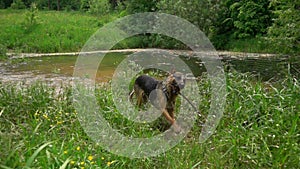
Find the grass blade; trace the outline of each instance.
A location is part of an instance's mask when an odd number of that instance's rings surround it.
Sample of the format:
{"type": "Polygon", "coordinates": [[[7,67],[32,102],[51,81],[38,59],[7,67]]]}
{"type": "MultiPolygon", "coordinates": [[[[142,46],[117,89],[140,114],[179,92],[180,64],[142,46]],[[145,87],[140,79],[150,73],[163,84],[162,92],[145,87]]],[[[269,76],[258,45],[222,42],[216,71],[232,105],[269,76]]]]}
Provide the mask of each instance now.
{"type": "Polygon", "coordinates": [[[54,141],[50,141],[52,142],[48,142],[39,147],[27,161],[25,167],[26,168],[30,168],[30,167],[34,160],[36,158],[40,151],[41,151],[46,147],[54,141]]]}
{"type": "Polygon", "coordinates": [[[202,160],[196,163],[196,164],[191,167],[191,169],[193,169],[197,167],[197,166],[201,164],[202,160]]]}
{"type": "Polygon", "coordinates": [[[70,161],[70,159],[68,158],[59,169],[65,169],[70,161]]]}
{"type": "Polygon", "coordinates": [[[0,164],[0,168],[5,169],[14,169],[9,167],[8,167],[0,164]]]}

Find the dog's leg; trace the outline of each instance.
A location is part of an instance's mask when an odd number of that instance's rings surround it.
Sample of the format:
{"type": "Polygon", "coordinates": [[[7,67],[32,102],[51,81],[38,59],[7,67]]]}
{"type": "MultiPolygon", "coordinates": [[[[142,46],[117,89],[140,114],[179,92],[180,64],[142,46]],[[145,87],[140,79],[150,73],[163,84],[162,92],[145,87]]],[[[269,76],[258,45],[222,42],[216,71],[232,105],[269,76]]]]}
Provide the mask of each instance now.
{"type": "Polygon", "coordinates": [[[129,95],[129,98],[130,102],[133,102],[133,96],[135,93],[134,88],[129,95]]]}
{"type": "Polygon", "coordinates": [[[165,109],[162,110],[163,114],[168,121],[173,125],[175,123],[175,119],[171,117],[167,110],[165,109]]]}
{"type": "Polygon", "coordinates": [[[144,93],[142,89],[138,89],[136,93],[137,95],[137,105],[140,109],[141,107],[144,102],[144,93]]]}
{"type": "Polygon", "coordinates": [[[134,89],[133,89],[136,96],[136,105],[140,108],[142,104],[142,97],[143,93],[142,95],[143,92],[141,88],[140,89],[139,85],[135,84],[134,87],[134,89]]]}
{"type": "Polygon", "coordinates": [[[142,104],[142,93],[138,92],[137,93],[136,98],[137,96],[137,101],[136,105],[140,108],[142,104]]]}
{"type": "Polygon", "coordinates": [[[175,119],[174,112],[174,108],[167,108],[167,110],[169,114],[172,119],[175,119]]]}
{"type": "Polygon", "coordinates": [[[169,103],[168,101],[166,108],[170,116],[174,119],[175,119],[174,111],[175,107],[175,101],[170,101],[169,103]]]}
{"type": "Polygon", "coordinates": [[[176,133],[179,133],[180,132],[180,128],[176,123],[175,119],[171,117],[167,110],[165,109],[162,110],[163,114],[168,121],[173,125],[176,133]]]}

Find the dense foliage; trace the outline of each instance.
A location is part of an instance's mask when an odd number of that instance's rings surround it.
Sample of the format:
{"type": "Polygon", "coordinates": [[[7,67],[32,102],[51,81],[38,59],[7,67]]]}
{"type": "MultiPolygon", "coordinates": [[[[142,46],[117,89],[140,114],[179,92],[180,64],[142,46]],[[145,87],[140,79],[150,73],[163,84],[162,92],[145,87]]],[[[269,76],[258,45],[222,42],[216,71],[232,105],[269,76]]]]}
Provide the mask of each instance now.
{"type": "MultiPolygon", "coordinates": [[[[7,8],[20,9],[29,8],[34,2],[39,10],[64,10],[68,11],[72,10],[85,12],[100,16],[117,13],[119,17],[138,12],[162,12],[176,15],[186,19],[199,27],[211,40],[217,49],[226,50],[234,50],[239,44],[238,50],[243,47],[245,51],[253,51],[248,48],[256,48],[256,51],[265,52],[290,53],[295,54],[299,53],[300,47],[300,35],[299,31],[300,25],[300,17],[299,13],[300,7],[300,1],[294,0],[236,0],[167,0],[4,0],[0,2],[0,8],[7,8]]],[[[134,39],[140,43],[133,45],[125,45],[128,47],[168,47],[183,48],[183,46],[165,37],[157,35],[151,36],[143,36],[144,40],[134,39]],[[171,44],[167,44],[163,41],[169,41],[171,44]]]]}
{"type": "Polygon", "coordinates": [[[271,5],[273,6],[275,10],[273,11],[276,16],[274,23],[271,27],[269,27],[268,31],[269,36],[273,42],[277,44],[282,49],[289,53],[292,52],[299,51],[300,49],[300,1],[296,0],[282,0],[280,1],[273,1],[271,5]]]}

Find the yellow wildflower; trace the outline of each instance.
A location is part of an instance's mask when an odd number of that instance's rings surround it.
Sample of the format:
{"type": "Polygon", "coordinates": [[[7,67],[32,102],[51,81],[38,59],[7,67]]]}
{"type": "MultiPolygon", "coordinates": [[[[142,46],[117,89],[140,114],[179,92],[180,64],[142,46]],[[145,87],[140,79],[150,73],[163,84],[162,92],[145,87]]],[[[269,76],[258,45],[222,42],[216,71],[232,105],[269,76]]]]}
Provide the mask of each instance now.
{"type": "Polygon", "coordinates": [[[79,145],[76,149],[78,152],[80,149],[79,145]]]}
{"type": "Polygon", "coordinates": [[[70,161],[70,164],[73,165],[75,164],[75,161],[71,160],[73,161],[70,161]]]}
{"type": "Polygon", "coordinates": [[[88,160],[91,161],[93,160],[93,156],[89,155],[91,156],[88,156],[88,160]]]}
{"type": "Polygon", "coordinates": [[[104,160],[104,157],[101,157],[102,160],[104,160]]]}
{"type": "Polygon", "coordinates": [[[65,150],[64,153],[65,154],[67,154],[69,152],[65,150]]]}
{"type": "Polygon", "coordinates": [[[84,165],[85,163],[86,162],[81,162],[80,165],[84,165]]]}
{"type": "Polygon", "coordinates": [[[117,161],[114,161],[116,160],[109,162],[107,162],[107,166],[109,166],[117,161]]]}

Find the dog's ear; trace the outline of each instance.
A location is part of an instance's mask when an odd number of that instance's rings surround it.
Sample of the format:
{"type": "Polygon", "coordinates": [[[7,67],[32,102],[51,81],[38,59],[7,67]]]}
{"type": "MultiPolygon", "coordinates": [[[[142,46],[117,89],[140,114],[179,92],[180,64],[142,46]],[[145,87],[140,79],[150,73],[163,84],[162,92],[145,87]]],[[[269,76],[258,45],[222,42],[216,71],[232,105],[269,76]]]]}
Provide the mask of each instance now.
{"type": "Polygon", "coordinates": [[[174,66],[173,66],[169,73],[170,74],[174,74],[176,71],[174,66]]]}

